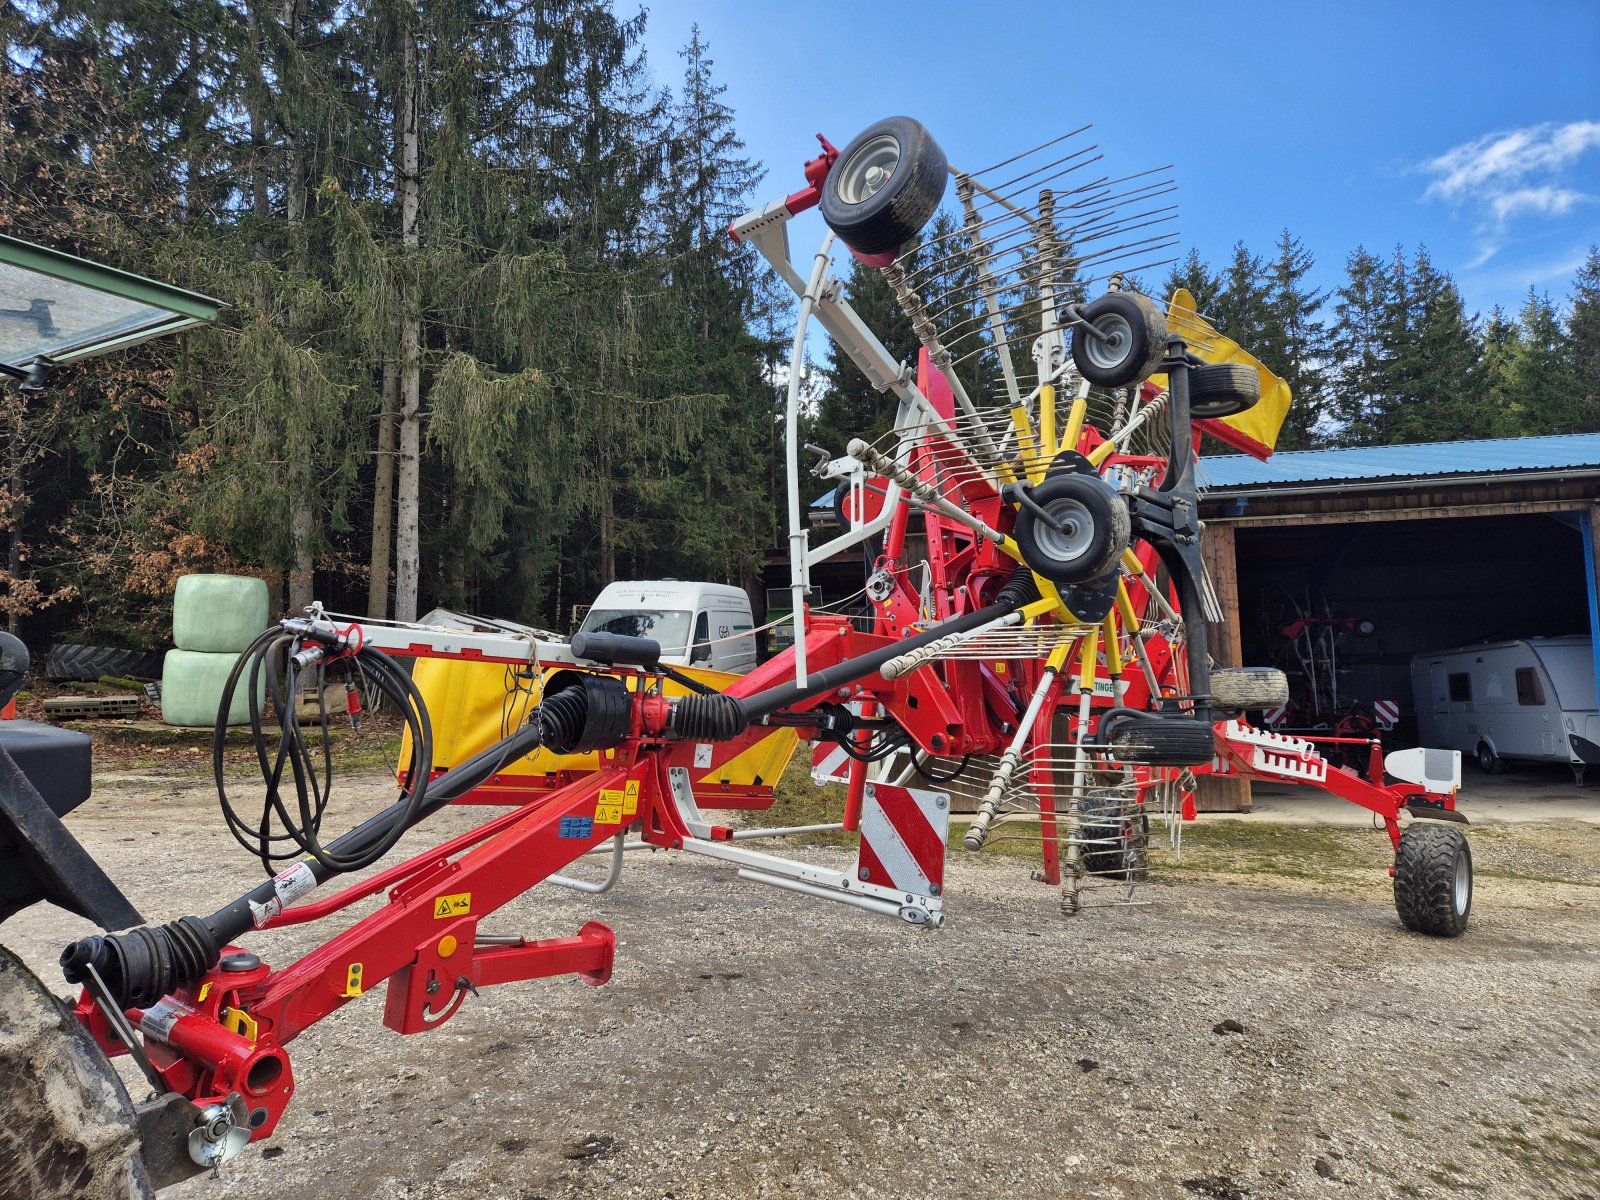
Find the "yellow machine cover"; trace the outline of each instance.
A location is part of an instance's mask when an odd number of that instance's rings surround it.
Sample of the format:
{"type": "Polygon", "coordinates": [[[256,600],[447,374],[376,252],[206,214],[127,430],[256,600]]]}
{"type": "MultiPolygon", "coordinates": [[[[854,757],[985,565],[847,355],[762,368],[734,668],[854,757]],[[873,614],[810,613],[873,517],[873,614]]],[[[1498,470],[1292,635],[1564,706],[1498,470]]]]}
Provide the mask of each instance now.
{"type": "MultiPolygon", "coordinates": [[[[1205,420],[1203,428],[1241,450],[1263,460],[1271,455],[1292,400],[1289,386],[1238,344],[1220,333],[1196,311],[1195,299],[1187,289],[1179,288],[1171,296],[1167,317],[1169,329],[1185,339],[1191,352],[1208,363],[1239,363],[1255,368],[1261,380],[1261,399],[1253,408],[1232,416],[1205,420]]],[[[1165,375],[1151,377],[1160,386],[1166,386],[1165,375]]]]}

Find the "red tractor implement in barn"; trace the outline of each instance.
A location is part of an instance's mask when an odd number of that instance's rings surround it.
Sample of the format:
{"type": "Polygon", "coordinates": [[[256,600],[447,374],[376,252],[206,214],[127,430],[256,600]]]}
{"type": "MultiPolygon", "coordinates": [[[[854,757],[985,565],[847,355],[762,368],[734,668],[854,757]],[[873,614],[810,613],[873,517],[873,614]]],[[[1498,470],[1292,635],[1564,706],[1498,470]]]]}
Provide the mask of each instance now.
{"type": "MultiPolygon", "coordinates": [[[[1392,786],[1329,765],[1309,743],[1252,727],[1243,714],[1287,701],[1281,672],[1212,666],[1205,622],[1219,617],[1203,573],[1194,468],[1201,431],[1267,454],[1289,398],[1281,382],[1207,324],[1184,293],[1159,306],[1129,282],[1172,245],[1164,179],[1104,176],[1095,149],[1065,138],[979,174],[953,171],[924,127],[892,117],[806,164],[806,187],[735,222],[730,232],[759,249],[800,300],[787,416],[794,645],[720,693],[660,661],[661,647],[644,639],[581,633],[566,643],[504,633],[347,620],[314,609],[267,632],[238,660],[232,685],[251,694],[265,799],[245,816],[217,779],[226,821],[271,877],[212,913],[143,925],[56,824],[42,840],[22,782],[0,790],[12,837],[47,895],[122,932],[80,939],[61,955],[67,979],[83,988],[73,1016],[106,1056],[132,1055],[152,1090],[93,1164],[105,1175],[159,1186],[220,1165],[275,1129],[296,1090],[289,1046],[309,1026],[381,986],[385,1025],[416,1034],[458,1017],[481,987],[564,974],[602,985],[611,973],[616,939],[597,921],[536,940],[488,932],[487,917],[590,852],[611,854],[613,881],[633,843],[723,862],[741,878],[927,927],[943,924],[951,811],[964,810],[969,851],[1020,826],[1042,846],[1038,878],[1058,888],[1063,911],[1134,900],[1148,870],[1149,812],[1190,816],[1196,776],[1217,773],[1322,786],[1378,814],[1395,845],[1395,905],[1408,928],[1453,937],[1467,926],[1472,862],[1454,810],[1451,756],[1391,756],[1392,786]],[[856,860],[844,871],[752,849],[714,817],[716,809],[769,807],[772,788],[717,785],[779,730],[834,748],[850,762],[842,827],[859,834],[856,860]],[[339,837],[321,836],[333,780],[292,714],[301,682],[382,697],[407,723],[412,755],[395,803],[339,837]],[[817,321],[896,408],[889,434],[827,449],[812,474],[836,491],[848,529],[813,547],[805,520],[799,434],[801,366],[810,322],[817,321]],[[436,774],[428,707],[395,655],[511,664],[542,679],[541,702],[511,735],[436,774]],[[406,832],[533,752],[595,755],[593,771],[578,772],[473,830],[327,896],[313,895],[340,875],[373,867],[406,832]],[[836,243],[883,276],[922,342],[915,365],[900,363],[851,309],[832,273],[836,243]],[[809,608],[811,567],[863,543],[871,548],[870,623],[809,608]],[[251,932],[327,918],[374,896],[385,902],[295,963],[269,964],[249,946],[251,932]],[[788,221],[815,206],[831,230],[805,276],[789,261],[788,221]],[[953,177],[957,214],[931,225],[953,177]]],[[[103,1059],[94,1086],[120,1091],[103,1059]]],[[[0,960],[15,989],[23,969],[0,960]]]]}

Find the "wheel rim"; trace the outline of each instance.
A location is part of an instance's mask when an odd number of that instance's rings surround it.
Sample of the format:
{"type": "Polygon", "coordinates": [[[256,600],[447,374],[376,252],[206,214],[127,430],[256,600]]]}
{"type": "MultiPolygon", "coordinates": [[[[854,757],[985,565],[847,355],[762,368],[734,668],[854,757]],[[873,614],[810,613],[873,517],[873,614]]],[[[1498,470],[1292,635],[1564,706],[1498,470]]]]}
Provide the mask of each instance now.
{"type": "Polygon", "coordinates": [[[1059,531],[1045,522],[1036,520],[1033,525],[1033,538],[1040,552],[1056,562],[1071,563],[1082,557],[1092,543],[1095,531],[1093,518],[1084,504],[1072,498],[1060,498],[1044,506],[1047,513],[1065,527],[1059,531]]]}
{"type": "Polygon", "coordinates": [[[1470,861],[1465,853],[1457,854],[1455,865],[1453,896],[1455,912],[1459,915],[1465,914],[1470,901],[1471,889],[1471,880],[1470,861]]]}
{"type": "Polygon", "coordinates": [[[845,162],[835,168],[836,180],[835,189],[840,199],[849,204],[862,204],[885,185],[893,175],[901,158],[899,141],[891,135],[884,134],[870,140],[845,162]]]}
{"type": "Polygon", "coordinates": [[[1085,355],[1094,366],[1102,370],[1111,370],[1121,366],[1127,358],[1133,339],[1132,325],[1123,317],[1113,312],[1102,316],[1094,322],[1094,328],[1101,336],[1097,338],[1086,331],[1079,334],[1085,342],[1085,355]]]}

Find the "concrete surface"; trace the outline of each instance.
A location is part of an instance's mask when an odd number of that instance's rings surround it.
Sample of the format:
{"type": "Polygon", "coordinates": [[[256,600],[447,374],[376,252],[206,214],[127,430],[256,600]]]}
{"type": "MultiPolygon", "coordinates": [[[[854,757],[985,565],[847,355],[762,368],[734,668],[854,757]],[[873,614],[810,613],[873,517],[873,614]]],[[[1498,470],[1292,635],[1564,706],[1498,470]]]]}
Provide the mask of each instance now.
{"type": "MultiPolygon", "coordinates": [[[[1474,824],[1529,823],[1576,821],[1600,825],[1600,787],[1576,788],[1570,771],[1563,767],[1514,769],[1497,776],[1485,775],[1470,764],[1463,767],[1462,787],[1457,798],[1458,809],[1474,824]]],[[[1312,787],[1257,783],[1252,785],[1253,813],[1202,813],[1199,820],[1255,820],[1304,825],[1367,826],[1374,819],[1370,813],[1343,799],[1312,787]]]]}

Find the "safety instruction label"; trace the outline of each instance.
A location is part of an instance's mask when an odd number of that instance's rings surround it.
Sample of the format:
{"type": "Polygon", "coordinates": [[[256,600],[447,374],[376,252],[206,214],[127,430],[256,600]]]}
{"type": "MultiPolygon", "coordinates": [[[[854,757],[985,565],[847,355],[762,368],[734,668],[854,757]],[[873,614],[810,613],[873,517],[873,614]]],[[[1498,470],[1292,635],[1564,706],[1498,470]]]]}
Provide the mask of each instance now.
{"type": "Polygon", "coordinates": [[[166,997],[144,1011],[140,1024],[141,1031],[146,1035],[164,1043],[169,1043],[171,1031],[179,1018],[193,1014],[192,1009],[171,997],[166,997]]]}
{"type": "Polygon", "coordinates": [[[252,923],[255,928],[261,928],[282,911],[283,901],[275,894],[263,903],[258,903],[252,899],[247,899],[247,903],[252,915],[252,923]]]}
{"type": "Polygon", "coordinates": [[[713,745],[709,743],[697,743],[694,756],[694,768],[710,768],[713,763],[713,745]]]}
{"type": "Polygon", "coordinates": [[[592,836],[594,819],[587,817],[569,817],[561,818],[558,831],[558,837],[566,839],[585,839],[592,836]]]}
{"type": "Polygon", "coordinates": [[[438,896],[433,903],[433,911],[435,919],[441,919],[471,914],[471,892],[438,896]]]}
{"type": "Polygon", "coordinates": [[[313,872],[309,865],[299,861],[273,878],[274,890],[281,904],[287,906],[297,899],[315,889],[317,881],[313,872]]]}
{"type": "Polygon", "coordinates": [[[637,813],[640,784],[638,780],[629,780],[624,790],[623,811],[624,815],[631,817],[637,813]]]}
{"type": "Polygon", "coordinates": [[[598,825],[620,825],[622,821],[623,801],[624,797],[622,791],[601,791],[594,818],[598,825]]]}

